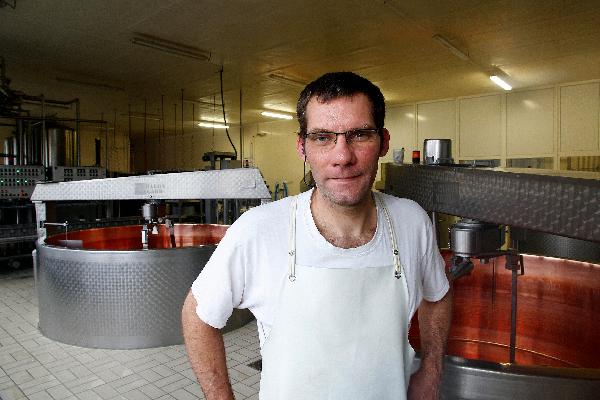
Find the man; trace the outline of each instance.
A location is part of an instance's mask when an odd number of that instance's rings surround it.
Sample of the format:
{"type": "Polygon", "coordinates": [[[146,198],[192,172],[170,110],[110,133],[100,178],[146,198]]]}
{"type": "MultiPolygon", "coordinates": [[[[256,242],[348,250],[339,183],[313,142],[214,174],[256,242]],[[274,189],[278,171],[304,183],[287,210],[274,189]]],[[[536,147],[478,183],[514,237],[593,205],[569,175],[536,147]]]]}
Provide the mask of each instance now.
{"type": "Polygon", "coordinates": [[[313,190],[250,210],[232,225],[197,280],[185,302],[182,316],[186,346],[192,365],[207,399],[233,399],[228,379],[222,337],[218,329],[224,326],[234,307],[250,309],[257,319],[263,362],[260,393],[261,400],[318,399],[434,399],[438,397],[444,351],[450,323],[451,297],[443,265],[427,215],[415,202],[372,192],[379,159],[388,152],[390,135],[384,127],[385,108],[383,94],[370,82],[351,72],[326,74],[308,85],[301,94],[297,108],[300,130],[297,140],[297,152],[310,166],[316,186],[313,190]],[[412,376],[413,351],[407,340],[409,321],[418,306],[422,350],[420,367],[412,376]]]}

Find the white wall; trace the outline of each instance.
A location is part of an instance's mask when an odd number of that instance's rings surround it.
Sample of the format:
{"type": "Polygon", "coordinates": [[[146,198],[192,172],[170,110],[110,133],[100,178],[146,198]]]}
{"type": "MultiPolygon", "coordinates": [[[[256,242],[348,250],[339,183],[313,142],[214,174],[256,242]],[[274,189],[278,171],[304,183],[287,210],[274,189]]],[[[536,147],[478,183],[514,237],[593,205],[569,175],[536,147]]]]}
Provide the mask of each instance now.
{"type": "Polygon", "coordinates": [[[296,141],[298,126],[297,120],[291,121],[278,121],[250,124],[244,127],[245,157],[249,158],[255,167],[259,168],[271,191],[274,190],[276,182],[282,183],[286,182],[289,194],[298,194],[300,190],[300,183],[303,178],[303,162],[296,152],[296,141]]]}
{"type": "MultiPolygon", "coordinates": [[[[561,84],[549,87],[464,97],[437,101],[428,101],[389,108],[386,124],[392,134],[392,148],[406,147],[405,162],[410,162],[410,150],[422,150],[424,138],[451,138],[452,142],[454,160],[499,159],[504,166],[508,158],[525,158],[552,157],[555,170],[560,168],[560,158],[564,156],[600,156],[600,81],[588,81],[561,84]]],[[[391,155],[383,160],[391,161],[391,155]]]]}
{"type": "MultiPolygon", "coordinates": [[[[211,163],[202,161],[202,157],[205,152],[215,151],[224,152],[235,152],[227,137],[225,130],[195,127],[184,128],[184,134],[178,129],[176,133],[172,130],[163,132],[158,128],[158,122],[147,125],[146,146],[142,135],[138,136],[132,143],[133,171],[140,173],[149,170],[162,170],[166,171],[183,170],[202,170],[211,163]]],[[[229,135],[239,154],[240,150],[239,127],[230,126],[229,135]]]]}

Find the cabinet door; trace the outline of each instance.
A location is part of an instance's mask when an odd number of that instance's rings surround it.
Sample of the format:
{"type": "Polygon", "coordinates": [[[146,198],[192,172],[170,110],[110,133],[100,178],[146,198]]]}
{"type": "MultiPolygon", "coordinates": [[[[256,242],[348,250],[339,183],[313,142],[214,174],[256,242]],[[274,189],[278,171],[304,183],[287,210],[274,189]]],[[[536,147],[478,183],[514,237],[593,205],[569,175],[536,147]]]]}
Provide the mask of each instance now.
{"type": "Polygon", "coordinates": [[[417,115],[418,149],[422,151],[424,139],[452,139],[454,148],[456,136],[455,132],[456,118],[455,113],[456,103],[454,100],[445,101],[417,104],[417,115]]]}
{"type": "Polygon", "coordinates": [[[390,151],[386,157],[390,161],[392,161],[392,149],[398,149],[405,148],[405,153],[415,148],[416,145],[415,140],[415,118],[416,118],[414,105],[408,105],[406,106],[394,107],[387,110],[386,113],[386,122],[385,124],[390,133],[390,151]]]}
{"type": "Polygon", "coordinates": [[[507,94],[507,157],[532,156],[552,156],[554,152],[554,88],[512,93],[507,94]]]}
{"type": "Polygon", "coordinates": [[[459,112],[460,158],[500,158],[501,154],[501,143],[502,123],[501,119],[502,111],[502,95],[492,95],[483,97],[460,99],[459,112]]]}
{"type": "Polygon", "coordinates": [[[597,151],[599,148],[599,119],[600,97],[600,83],[585,84],[561,87],[560,92],[560,152],[579,151],[597,151]]]}

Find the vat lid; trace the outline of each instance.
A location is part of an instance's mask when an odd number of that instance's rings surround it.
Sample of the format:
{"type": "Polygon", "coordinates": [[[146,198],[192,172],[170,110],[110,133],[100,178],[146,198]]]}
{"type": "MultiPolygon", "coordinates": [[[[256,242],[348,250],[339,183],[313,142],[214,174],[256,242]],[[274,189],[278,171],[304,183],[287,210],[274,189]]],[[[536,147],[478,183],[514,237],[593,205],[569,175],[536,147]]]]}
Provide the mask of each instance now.
{"type": "Polygon", "coordinates": [[[135,200],[160,199],[164,200],[185,199],[270,199],[270,195],[260,171],[255,168],[240,168],[234,169],[202,171],[146,175],[101,179],[37,184],[31,197],[31,201],[86,200],[135,200]]]}

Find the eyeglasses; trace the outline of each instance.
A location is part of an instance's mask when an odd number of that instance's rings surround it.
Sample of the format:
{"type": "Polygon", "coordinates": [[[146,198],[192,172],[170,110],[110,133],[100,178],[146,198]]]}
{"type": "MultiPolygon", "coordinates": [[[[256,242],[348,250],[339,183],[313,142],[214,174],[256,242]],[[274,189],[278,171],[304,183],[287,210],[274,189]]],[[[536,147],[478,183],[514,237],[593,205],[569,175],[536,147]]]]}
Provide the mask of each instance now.
{"type": "Polygon", "coordinates": [[[305,139],[310,143],[316,147],[328,150],[333,148],[337,142],[338,135],[344,135],[347,144],[359,147],[364,146],[368,146],[376,141],[380,133],[380,129],[366,129],[354,129],[339,133],[333,132],[318,132],[308,133],[304,135],[305,139]]]}

